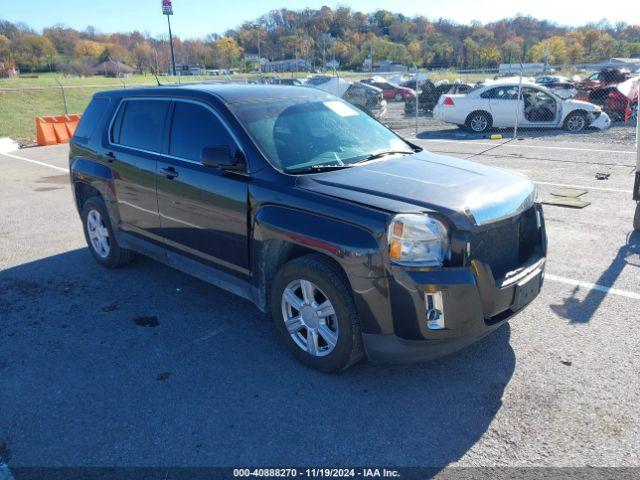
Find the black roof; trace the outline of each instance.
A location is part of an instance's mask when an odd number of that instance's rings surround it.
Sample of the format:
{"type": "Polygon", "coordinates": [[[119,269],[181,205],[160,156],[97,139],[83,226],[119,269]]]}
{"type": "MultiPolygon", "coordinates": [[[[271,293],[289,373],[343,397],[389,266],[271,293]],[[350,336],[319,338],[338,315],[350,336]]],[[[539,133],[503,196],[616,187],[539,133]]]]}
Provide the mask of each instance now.
{"type": "Polygon", "coordinates": [[[156,95],[160,92],[170,95],[178,95],[186,90],[191,90],[202,93],[214,95],[227,104],[261,101],[272,99],[286,99],[297,98],[311,100],[326,100],[330,95],[318,89],[307,87],[279,85],[264,85],[218,84],[202,84],[165,85],[158,87],[130,88],[101,93],[107,95],[111,94],[130,95],[156,95]]]}

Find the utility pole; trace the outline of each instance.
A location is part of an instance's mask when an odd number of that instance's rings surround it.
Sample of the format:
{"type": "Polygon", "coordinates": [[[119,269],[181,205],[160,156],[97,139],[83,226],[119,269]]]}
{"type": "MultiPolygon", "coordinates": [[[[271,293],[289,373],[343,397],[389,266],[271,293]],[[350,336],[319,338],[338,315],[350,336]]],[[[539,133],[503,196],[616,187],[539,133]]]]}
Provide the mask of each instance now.
{"type": "Polygon", "coordinates": [[[259,73],[262,74],[261,52],[260,43],[260,30],[258,26],[257,32],[258,38],[257,37],[258,56],[259,73]]]}
{"type": "Polygon", "coordinates": [[[326,34],[323,34],[323,51],[322,56],[323,62],[322,71],[324,72],[326,68],[326,34]]]}
{"type": "Polygon", "coordinates": [[[172,4],[171,0],[162,0],[162,10],[163,14],[167,16],[169,35],[169,39],[171,55],[172,67],[173,76],[176,76],[176,72],[174,52],[172,38],[172,34],[170,22],[170,16],[173,15],[172,4]]]}

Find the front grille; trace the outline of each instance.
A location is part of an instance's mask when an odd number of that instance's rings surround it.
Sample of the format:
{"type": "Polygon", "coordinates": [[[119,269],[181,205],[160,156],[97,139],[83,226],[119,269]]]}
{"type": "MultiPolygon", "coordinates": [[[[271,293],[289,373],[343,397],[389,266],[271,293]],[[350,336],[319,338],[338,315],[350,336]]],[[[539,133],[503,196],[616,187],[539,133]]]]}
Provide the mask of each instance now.
{"type": "Polygon", "coordinates": [[[502,279],[510,272],[517,269],[530,258],[539,242],[540,238],[535,208],[531,208],[519,216],[515,221],[511,221],[496,227],[479,232],[471,238],[470,258],[489,265],[496,279],[502,279]]]}

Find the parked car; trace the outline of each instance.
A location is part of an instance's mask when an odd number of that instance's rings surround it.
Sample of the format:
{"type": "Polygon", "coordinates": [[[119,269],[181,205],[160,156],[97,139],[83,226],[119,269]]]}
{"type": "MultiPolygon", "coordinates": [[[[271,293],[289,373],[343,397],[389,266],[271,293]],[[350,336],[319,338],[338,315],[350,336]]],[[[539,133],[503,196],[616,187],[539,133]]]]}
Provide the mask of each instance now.
{"type": "Polygon", "coordinates": [[[606,113],[614,120],[619,121],[635,121],[637,114],[637,104],[638,86],[640,83],[640,77],[633,77],[615,85],[611,85],[601,88],[597,88],[589,92],[588,98],[590,102],[601,106],[606,113]]]}
{"type": "Polygon", "coordinates": [[[274,85],[302,86],[304,84],[303,83],[300,79],[296,78],[286,78],[270,77],[266,83],[274,85]]]}
{"type": "Polygon", "coordinates": [[[576,83],[564,76],[550,75],[544,75],[536,78],[535,83],[544,86],[552,91],[562,98],[566,99],[575,97],[578,92],[576,85],[576,83]]]}
{"type": "Polygon", "coordinates": [[[398,102],[407,100],[415,97],[415,91],[409,88],[400,86],[390,82],[381,77],[374,77],[361,80],[361,82],[381,89],[385,100],[393,100],[398,102]]]}
{"type": "Polygon", "coordinates": [[[609,117],[599,106],[583,101],[562,99],[550,90],[534,83],[521,83],[494,82],[481,85],[464,95],[443,95],[434,110],[434,118],[466,128],[476,133],[483,133],[492,128],[510,128],[515,126],[517,113],[519,116],[518,125],[522,127],[549,128],[562,127],[571,132],[579,132],[588,127],[601,129],[608,128],[611,122],[609,117]],[[518,100],[518,89],[521,88],[521,95],[518,100]]]}
{"type": "MultiPolygon", "coordinates": [[[[456,83],[452,84],[446,83],[435,84],[429,80],[419,83],[420,88],[420,92],[418,96],[418,105],[420,112],[424,113],[432,111],[443,94],[463,94],[469,91],[474,87],[470,84],[464,83],[456,83]]],[[[410,114],[415,113],[416,104],[415,97],[408,99],[405,103],[405,113],[410,114]]]]}
{"type": "Polygon", "coordinates": [[[387,104],[383,97],[382,91],[376,87],[358,82],[349,82],[339,77],[324,77],[313,77],[314,81],[310,84],[306,85],[312,85],[313,87],[342,98],[360,109],[374,118],[378,119],[385,115],[387,108],[387,104]],[[318,79],[322,79],[321,83],[318,79]]]}
{"type": "Polygon", "coordinates": [[[345,101],[317,89],[280,86],[226,85],[187,85],[99,92],[94,95],[70,143],[69,161],[72,189],[89,249],[97,264],[114,269],[131,261],[135,251],[251,300],[261,311],[270,313],[281,339],[296,357],[313,368],[330,372],[342,370],[366,356],[375,361],[403,361],[432,358],[461,348],[495,330],[535,298],[542,284],[547,250],[543,213],[532,183],[520,174],[455,158],[431,154],[406,141],[345,101]]]}
{"type": "Polygon", "coordinates": [[[614,85],[625,81],[631,76],[629,71],[625,69],[615,68],[605,68],[589,76],[585,79],[577,83],[578,90],[584,90],[588,91],[597,88],[601,88],[610,85],[614,85]]]}

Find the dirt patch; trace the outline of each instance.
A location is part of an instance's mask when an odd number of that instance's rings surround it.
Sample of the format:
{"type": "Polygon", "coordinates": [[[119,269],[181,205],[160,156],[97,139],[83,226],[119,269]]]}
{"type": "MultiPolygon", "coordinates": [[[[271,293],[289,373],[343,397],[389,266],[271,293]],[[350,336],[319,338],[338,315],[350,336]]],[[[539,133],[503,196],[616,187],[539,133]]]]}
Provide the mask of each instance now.
{"type": "Polygon", "coordinates": [[[105,312],[112,312],[118,309],[119,307],[120,306],[116,303],[111,303],[113,304],[110,304],[100,308],[100,311],[105,312]]]}
{"type": "Polygon", "coordinates": [[[162,373],[158,373],[156,377],[156,380],[161,381],[167,380],[170,376],[171,374],[168,372],[160,372],[162,373]]]}
{"type": "Polygon", "coordinates": [[[61,184],[61,185],[68,184],[69,184],[70,180],[68,175],[54,175],[52,176],[46,176],[39,178],[41,179],[36,182],[38,183],[61,184]]]}
{"type": "Polygon", "coordinates": [[[34,189],[35,192],[43,192],[56,190],[60,190],[63,188],[61,187],[42,187],[34,189]]]}
{"type": "Polygon", "coordinates": [[[136,325],[145,327],[149,327],[153,328],[158,326],[159,325],[159,321],[157,317],[155,316],[138,316],[133,319],[133,320],[136,325]]]}

